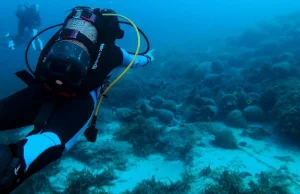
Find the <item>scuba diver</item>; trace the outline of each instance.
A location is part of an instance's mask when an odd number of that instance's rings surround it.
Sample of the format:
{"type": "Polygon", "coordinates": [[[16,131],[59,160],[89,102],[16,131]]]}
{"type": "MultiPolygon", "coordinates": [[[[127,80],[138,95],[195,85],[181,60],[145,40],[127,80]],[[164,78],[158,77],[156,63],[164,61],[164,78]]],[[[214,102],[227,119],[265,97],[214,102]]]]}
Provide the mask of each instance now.
{"type": "MultiPolygon", "coordinates": [[[[54,34],[40,54],[35,71],[32,71],[26,59],[27,66],[33,75],[24,70],[16,73],[28,86],[24,89],[0,101],[0,130],[7,130],[34,125],[34,129],[23,139],[8,145],[0,144],[0,194],[10,193],[25,180],[33,174],[61,157],[66,152],[73,147],[80,135],[84,134],[88,141],[95,142],[97,133],[95,126],[99,104],[106,90],[102,94],[100,91],[111,72],[118,67],[127,67],[118,79],[131,67],[142,67],[154,60],[152,53],[149,49],[142,53],[138,53],[139,47],[139,41],[136,52],[132,54],[116,45],[115,40],[124,38],[124,32],[120,27],[119,15],[114,11],[109,9],[92,8],[80,6],[73,8],[58,31],[54,34]]],[[[133,22],[129,22],[135,29],[139,38],[139,31],[142,35],[142,30],[137,28],[133,22]]],[[[119,80],[117,79],[111,85],[119,80]]]]}
{"type": "MultiPolygon", "coordinates": [[[[14,50],[16,47],[29,41],[32,37],[36,35],[38,31],[37,29],[41,24],[41,20],[40,16],[39,5],[38,4],[34,4],[22,3],[23,4],[19,4],[16,11],[16,15],[19,21],[18,22],[18,31],[17,35],[13,36],[12,37],[9,32],[4,36],[6,44],[5,46],[10,50],[14,50]]],[[[35,50],[41,51],[43,48],[43,44],[40,38],[37,37],[32,43],[32,48],[35,50]]]]}

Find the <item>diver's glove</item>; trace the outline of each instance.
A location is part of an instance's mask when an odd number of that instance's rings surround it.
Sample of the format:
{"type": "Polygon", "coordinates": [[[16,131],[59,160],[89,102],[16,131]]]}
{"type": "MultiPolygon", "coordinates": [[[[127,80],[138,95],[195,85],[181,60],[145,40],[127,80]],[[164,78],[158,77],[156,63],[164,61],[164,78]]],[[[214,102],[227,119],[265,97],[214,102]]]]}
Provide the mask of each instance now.
{"type": "Polygon", "coordinates": [[[151,50],[144,55],[145,56],[148,58],[149,62],[153,62],[154,60],[154,55],[153,57],[152,52],[156,49],[153,49],[151,50]]]}
{"type": "Polygon", "coordinates": [[[10,50],[14,50],[15,49],[15,45],[13,40],[10,40],[8,43],[8,47],[10,50]]]}
{"type": "Polygon", "coordinates": [[[32,36],[36,36],[38,31],[37,29],[33,29],[32,32],[32,36]]]}
{"type": "Polygon", "coordinates": [[[8,42],[7,48],[8,46],[8,49],[13,50],[15,49],[15,44],[13,40],[10,40],[10,33],[9,32],[4,36],[5,40],[6,38],[8,42]]]}

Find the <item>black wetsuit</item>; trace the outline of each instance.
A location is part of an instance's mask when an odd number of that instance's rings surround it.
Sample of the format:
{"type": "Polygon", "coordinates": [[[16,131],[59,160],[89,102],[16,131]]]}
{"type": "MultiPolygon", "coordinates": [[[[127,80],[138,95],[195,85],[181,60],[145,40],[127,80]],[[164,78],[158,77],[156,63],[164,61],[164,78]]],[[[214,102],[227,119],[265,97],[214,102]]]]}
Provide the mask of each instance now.
{"type": "MultiPolygon", "coordinates": [[[[87,85],[90,85],[89,91],[80,93],[74,97],[65,97],[54,94],[41,84],[34,84],[0,101],[0,130],[8,130],[26,126],[33,125],[36,118],[42,108],[45,104],[55,102],[56,106],[52,114],[44,126],[35,128],[25,139],[9,146],[14,158],[21,159],[21,166],[16,167],[20,180],[5,191],[0,192],[1,194],[13,190],[16,186],[20,184],[28,177],[34,173],[60,157],[63,153],[67,151],[75,144],[78,137],[84,133],[90,122],[97,103],[97,99],[99,96],[103,78],[111,73],[113,69],[117,67],[128,66],[133,56],[129,54],[124,50],[115,45],[106,45],[103,50],[102,54],[98,63],[98,67],[94,72],[90,74],[91,79],[87,81],[87,85]]],[[[144,56],[139,56],[132,67],[140,67],[144,66],[150,62],[148,58],[144,56]]],[[[0,160],[0,165],[8,165],[1,163],[0,160]]]]}
{"type": "Polygon", "coordinates": [[[25,13],[19,14],[17,10],[16,16],[17,16],[19,20],[18,23],[18,36],[23,36],[26,28],[28,29],[28,31],[32,32],[32,31],[40,26],[41,22],[40,14],[39,13],[35,7],[37,5],[28,5],[28,6],[24,12],[25,13]]]}

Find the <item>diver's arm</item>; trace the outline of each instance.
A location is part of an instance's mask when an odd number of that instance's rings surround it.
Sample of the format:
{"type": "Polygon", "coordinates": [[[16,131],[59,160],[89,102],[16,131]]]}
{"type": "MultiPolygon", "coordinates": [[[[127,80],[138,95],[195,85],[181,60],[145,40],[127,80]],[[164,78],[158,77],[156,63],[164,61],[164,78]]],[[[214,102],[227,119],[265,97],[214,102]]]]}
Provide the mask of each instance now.
{"type": "MultiPolygon", "coordinates": [[[[132,68],[144,67],[145,66],[151,62],[151,58],[148,56],[142,55],[138,55],[133,65],[132,64],[132,68]]],[[[120,48],[122,52],[123,56],[123,59],[121,67],[127,67],[133,59],[134,57],[134,55],[130,54],[125,50],[121,48],[120,48]]]]}

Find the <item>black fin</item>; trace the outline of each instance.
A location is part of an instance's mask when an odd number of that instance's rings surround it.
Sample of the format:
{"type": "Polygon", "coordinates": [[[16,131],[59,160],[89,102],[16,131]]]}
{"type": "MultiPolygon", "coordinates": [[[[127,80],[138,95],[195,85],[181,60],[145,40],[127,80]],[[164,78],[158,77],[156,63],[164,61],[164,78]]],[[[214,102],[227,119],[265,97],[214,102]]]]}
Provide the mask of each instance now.
{"type": "Polygon", "coordinates": [[[19,71],[15,73],[17,77],[18,77],[29,86],[29,85],[33,85],[31,84],[35,83],[35,79],[29,72],[25,70],[20,70],[22,71],[19,71]]]}

